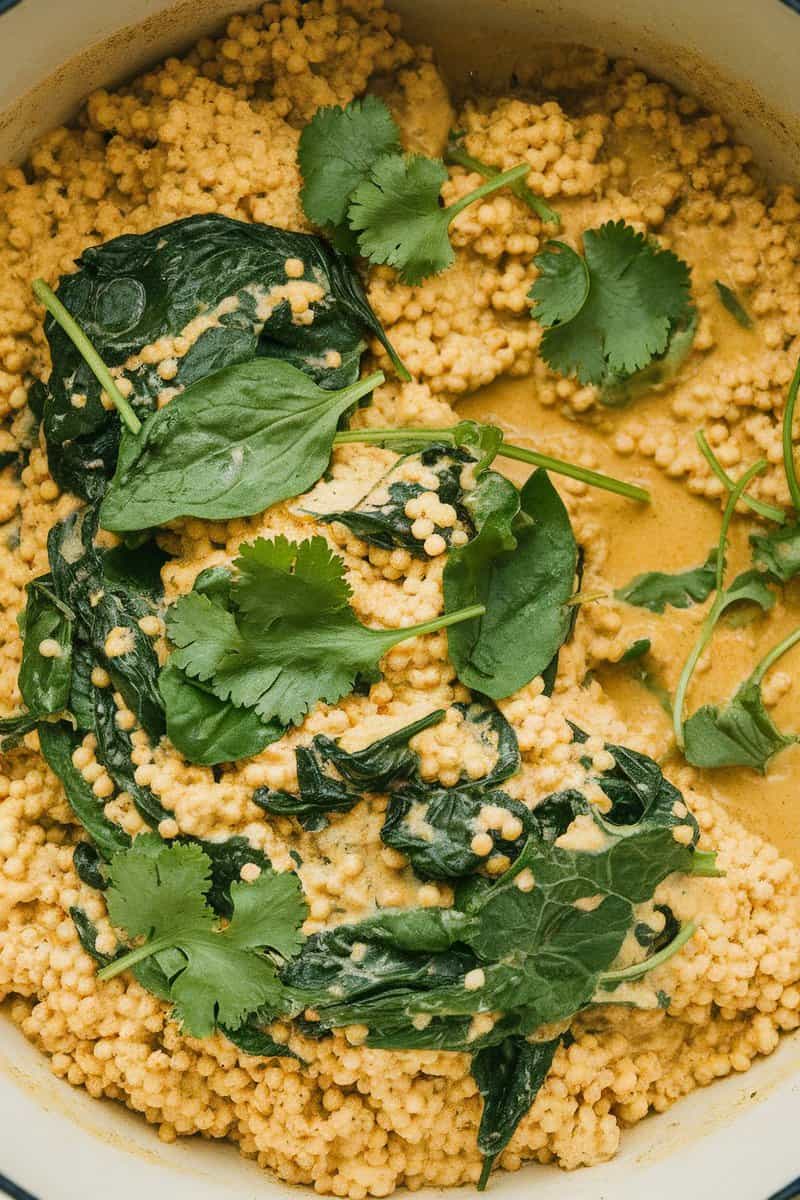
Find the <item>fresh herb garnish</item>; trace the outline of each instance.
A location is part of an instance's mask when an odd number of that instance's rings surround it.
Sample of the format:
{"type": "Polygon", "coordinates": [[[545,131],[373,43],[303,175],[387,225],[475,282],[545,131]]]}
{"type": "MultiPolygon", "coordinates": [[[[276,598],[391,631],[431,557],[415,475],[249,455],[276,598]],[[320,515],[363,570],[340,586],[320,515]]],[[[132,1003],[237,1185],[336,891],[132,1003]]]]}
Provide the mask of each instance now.
{"type": "MultiPolygon", "coordinates": [[[[458,131],[451,131],[444,157],[447,163],[461,166],[467,170],[482,175],[488,179],[496,178],[500,173],[499,169],[483,162],[467,152],[463,145],[458,131]]],[[[509,190],[545,223],[560,224],[559,214],[549,206],[543,198],[535,194],[523,178],[509,185],[509,190]]]]}
{"type": "Polygon", "coordinates": [[[121,532],[155,527],[182,515],[218,520],[251,515],[313,487],[327,467],[337,425],[343,414],[385,380],[380,372],[340,389],[320,388],[307,374],[282,361],[259,357],[251,362],[230,367],[197,382],[148,419],[137,438],[123,438],[117,469],[102,503],[100,520],[105,529],[121,532]]]}
{"type": "MultiPolygon", "coordinates": [[[[304,182],[301,197],[307,218],[328,230],[337,246],[373,261],[396,267],[405,283],[414,284],[449,267],[455,259],[448,233],[451,222],[467,206],[505,186],[516,189],[531,168],[525,163],[501,173],[481,165],[478,169],[487,182],[446,208],[441,205],[440,191],[448,176],[442,160],[402,154],[400,132],[384,101],[371,95],[344,106],[320,108],[302,132],[297,155],[304,182]]],[[[549,214],[548,219],[559,219],[541,202],[537,202],[549,214]]],[[[524,202],[538,201],[528,189],[524,202]]]]}
{"type": "Polygon", "coordinates": [[[216,696],[244,708],[254,708],[265,721],[276,718],[284,724],[300,721],[312,705],[321,699],[333,704],[350,690],[359,674],[374,678],[378,660],[399,642],[468,620],[484,610],[477,604],[404,629],[374,630],[361,625],[350,606],[350,589],[344,578],[343,562],[320,536],[298,544],[280,537],[241,545],[231,592],[231,610],[224,609],[196,592],[180,598],[167,613],[167,631],[176,648],[170,661],[192,678],[208,684],[216,696]]]}
{"type": "Polygon", "coordinates": [[[456,260],[449,238],[449,228],[453,220],[468,206],[502,188],[523,179],[530,171],[528,164],[522,164],[493,177],[480,186],[446,207],[441,206],[440,191],[449,176],[442,162],[416,155],[406,157],[395,154],[382,157],[375,162],[367,179],[356,187],[350,198],[348,218],[351,229],[356,233],[360,252],[372,262],[396,267],[403,282],[414,285],[430,275],[443,271],[456,260]]]}
{"type": "Polygon", "coordinates": [[[719,299],[725,308],[743,328],[750,329],[753,325],[752,319],[733,290],[720,281],[716,279],[715,286],[719,299]]]}
{"type": "Polygon", "coordinates": [[[254,882],[231,884],[232,910],[228,924],[220,928],[215,912],[204,899],[211,883],[211,860],[197,845],[167,845],[154,835],[143,835],[129,849],[114,855],[109,868],[110,885],[106,893],[110,921],[133,937],[143,937],[146,941],[99,970],[98,977],[106,981],[152,956],[168,978],[175,1014],[188,1034],[198,1037],[210,1036],[219,1022],[235,1030],[249,1014],[279,999],[280,986],[274,961],[265,955],[266,950],[286,959],[296,953],[302,944],[299,930],[307,912],[298,879],[293,873],[278,874],[266,868],[254,882]]]}
{"type": "Polygon", "coordinates": [[[615,590],[614,597],[629,604],[662,614],[668,605],[680,609],[685,609],[696,603],[703,603],[715,588],[717,550],[713,549],[701,566],[676,573],[668,573],[657,571],[639,574],[623,587],[615,590]]]}
{"type": "Polygon", "coordinates": [[[794,413],[800,386],[800,363],[799,361],[791,382],[785,405],[782,426],[782,441],[784,466],[787,483],[795,513],[800,515],[800,483],[798,479],[794,455],[793,434],[794,413]]]}
{"type": "Polygon", "coordinates": [[[755,570],[750,570],[739,575],[725,588],[724,583],[728,529],[738,500],[752,480],[766,469],[766,460],[759,460],[740,477],[728,499],[723,516],[716,558],[715,581],[716,597],[702,625],[699,634],[682,670],[675,695],[673,714],[673,725],[677,744],[683,751],[685,747],[684,728],[684,708],[689,684],[700,657],[712,638],[715,627],[726,610],[736,603],[747,601],[755,603],[764,611],[768,611],[775,601],[774,593],[768,588],[761,573],[755,570]]]}
{"type": "Polygon", "coordinates": [[[785,638],[767,654],[724,706],[704,705],[689,717],[683,726],[686,760],[699,767],[747,766],[763,774],[772,758],[781,750],[799,741],[799,735],[781,733],[764,706],[761,685],[767,672],[783,654],[800,641],[800,630],[796,630],[785,638]]]}
{"type": "Polygon", "coordinates": [[[671,335],[691,318],[689,267],[671,251],[661,250],[621,220],[583,233],[584,257],[562,242],[549,242],[534,261],[540,273],[530,292],[534,317],[546,328],[541,343],[541,355],[554,370],[565,375],[576,375],[582,384],[608,385],[630,377],[667,351],[671,335]]]}
{"type": "MultiPolygon", "coordinates": [[[[716,476],[729,492],[734,490],[736,483],[726,472],[709,445],[703,430],[698,430],[695,435],[695,440],[701,452],[716,476]]],[[[745,493],[740,497],[741,502],[758,514],[770,520],[780,523],[786,521],[786,514],[783,510],[745,493]]]]}

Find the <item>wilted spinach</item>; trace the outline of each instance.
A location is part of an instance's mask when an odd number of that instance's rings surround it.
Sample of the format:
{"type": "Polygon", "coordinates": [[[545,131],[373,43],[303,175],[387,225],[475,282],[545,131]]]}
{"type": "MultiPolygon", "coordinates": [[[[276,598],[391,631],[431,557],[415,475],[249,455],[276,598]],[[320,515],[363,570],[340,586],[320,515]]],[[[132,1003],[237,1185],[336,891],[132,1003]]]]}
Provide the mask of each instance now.
{"type": "Polygon", "coordinates": [[[258,788],[252,797],[255,804],[273,815],[295,816],[307,830],[318,830],[326,826],[328,813],[349,811],[361,800],[364,791],[381,791],[397,780],[410,777],[417,770],[417,758],[408,745],[409,740],[421,731],[442,720],[444,711],[437,710],[356,752],[347,752],[325,735],[317,735],[308,747],[297,747],[295,751],[298,786],[297,794],[265,788],[258,788]],[[328,763],[335,768],[340,778],[331,775],[326,769],[328,763]]]}
{"type": "Polygon", "coordinates": [[[484,1156],[484,1166],[478,1185],[479,1192],[485,1189],[494,1161],[508,1144],[521,1120],[529,1111],[548,1073],[561,1038],[543,1042],[531,1041],[519,1036],[509,1038],[498,1045],[481,1050],[473,1057],[471,1070],[485,1103],[478,1132],[478,1147],[484,1156]]]}
{"type": "Polygon", "coordinates": [[[173,663],[167,663],[159,676],[159,686],[166,712],[166,733],[173,745],[189,762],[201,765],[214,765],[253,756],[283,735],[285,727],[276,720],[264,721],[254,709],[242,709],[216,696],[201,682],[191,679],[173,663]]]}
{"type": "MultiPolygon", "coordinates": [[[[414,519],[406,515],[407,504],[431,489],[418,482],[393,478],[410,457],[438,477],[437,495],[440,502],[454,507],[461,525],[471,531],[471,521],[464,505],[464,488],[460,480],[464,466],[478,461],[464,448],[432,445],[417,453],[402,459],[351,509],[313,514],[322,522],[337,522],[346,526],[357,538],[386,550],[402,548],[419,557],[425,558],[424,543],[412,533],[414,519]]],[[[434,533],[438,533],[449,546],[455,526],[434,526],[434,533]]]]}
{"type": "Polygon", "coordinates": [[[73,614],[55,595],[52,576],[44,575],[27,585],[27,602],[23,617],[24,635],[23,654],[18,677],[18,684],[23,701],[30,712],[39,715],[57,714],[69,708],[72,674],[72,644],[73,614]],[[42,642],[47,650],[56,650],[57,653],[42,654],[42,642]]]}
{"type": "MultiPolygon", "coordinates": [[[[104,362],[131,383],[130,403],[140,420],[147,416],[165,383],[154,367],[136,360],[141,349],[165,337],[178,337],[197,316],[213,314],[187,354],[177,360],[177,372],[169,386],[184,388],[222,369],[260,357],[279,358],[299,368],[327,387],[337,388],[355,381],[366,332],[380,339],[402,376],[407,377],[366,299],[359,280],[345,259],[320,238],[263,225],[243,223],[215,213],[188,217],[141,235],[125,235],[86,250],[78,261],[78,271],[61,279],[57,297],[80,325],[104,362]],[[315,319],[308,325],[294,323],[289,302],[277,290],[287,284],[286,259],[299,259],[304,265],[304,281],[321,287],[322,296],[311,304],[315,319]],[[340,356],[339,366],[326,365],[326,353],[333,350],[340,356]]],[[[53,366],[44,404],[44,424],[52,475],[60,485],[87,499],[97,499],[114,469],[120,419],[101,405],[99,383],[66,333],[51,316],[45,325],[53,366]]]]}
{"type": "Polygon", "coordinates": [[[477,519],[478,533],[468,545],[451,550],[444,572],[444,593],[447,612],[471,603],[484,603],[487,613],[448,631],[450,655],[462,683],[493,698],[506,697],[546,670],[568,635],[572,614],[567,603],[573,592],[579,553],[566,509],[544,470],[534,472],[519,494],[498,491],[497,502],[477,519]]]}

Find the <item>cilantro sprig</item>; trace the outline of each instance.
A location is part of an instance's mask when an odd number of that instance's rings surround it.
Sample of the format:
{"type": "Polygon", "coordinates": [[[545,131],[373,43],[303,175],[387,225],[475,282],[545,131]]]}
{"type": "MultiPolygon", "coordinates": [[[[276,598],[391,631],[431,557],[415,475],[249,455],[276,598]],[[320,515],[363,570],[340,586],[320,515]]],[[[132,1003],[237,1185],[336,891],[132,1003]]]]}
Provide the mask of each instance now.
{"type": "Polygon", "coordinates": [[[546,221],[559,218],[523,184],[530,167],[525,162],[503,173],[470,158],[468,166],[486,177],[486,182],[446,208],[441,205],[440,191],[448,176],[442,160],[402,153],[400,131],[383,100],[368,96],[342,107],[321,108],[302,131],[298,149],[298,160],[304,182],[301,196],[306,217],[327,230],[338,247],[364,256],[374,263],[395,266],[404,282],[414,284],[447,268],[455,259],[448,232],[453,219],[468,206],[503,187],[508,187],[546,221]]]}
{"type": "Polygon", "coordinates": [[[297,876],[264,870],[254,883],[233,883],[230,890],[233,909],[230,921],[223,925],[205,899],[211,885],[212,860],[196,845],[166,844],[156,835],[138,836],[131,848],[114,855],[109,868],[110,885],[106,894],[110,920],[131,938],[144,938],[143,943],[116,958],[97,973],[101,981],[110,979],[150,958],[165,977],[177,1016],[187,1033],[197,1037],[210,1036],[218,1024],[237,1028],[248,1014],[278,1001],[282,992],[275,963],[268,953],[284,961],[298,952],[303,942],[299,930],[308,912],[297,876]]]}
{"type": "Polygon", "coordinates": [[[647,367],[654,359],[666,353],[672,335],[691,319],[689,266],[670,251],[662,250],[621,220],[583,233],[583,257],[563,242],[549,241],[534,261],[540,273],[530,292],[534,318],[546,328],[541,343],[541,355],[556,372],[568,376],[576,376],[581,383],[610,388],[647,367]]]}
{"type": "Polygon", "coordinates": [[[300,722],[312,705],[321,700],[332,704],[351,691],[359,675],[375,679],[378,660],[398,643],[483,615],[484,605],[476,605],[401,629],[370,629],[360,623],[350,605],[351,590],[344,576],[344,563],[321,536],[297,544],[280,535],[270,542],[262,538],[240,547],[227,606],[195,591],[179,599],[167,613],[167,633],[176,648],[169,662],[190,677],[206,684],[216,696],[242,708],[252,708],[265,720],[276,718],[286,725],[300,722]]]}

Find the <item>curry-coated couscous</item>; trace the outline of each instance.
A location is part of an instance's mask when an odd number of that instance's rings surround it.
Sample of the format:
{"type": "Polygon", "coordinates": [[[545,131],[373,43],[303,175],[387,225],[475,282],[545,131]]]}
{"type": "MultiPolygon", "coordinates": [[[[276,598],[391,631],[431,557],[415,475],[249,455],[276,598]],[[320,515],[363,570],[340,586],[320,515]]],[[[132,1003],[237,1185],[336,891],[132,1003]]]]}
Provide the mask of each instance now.
{"type": "Polygon", "coordinates": [[[626,1127],[770,1052],[800,1021],[800,826],[792,787],[800,704],[791,691],[800,638],[798,488],[792,446],[800,331],[800,206],[792,187],[772,188],[717,115],[601,52],[565,47],[500,95],[457,93],[378,0],[283,0],[266,4],[119,89],[91,94],[74,123],[42,137],[24,165],[0,170],[0,707],[0,997],[6,1014],[50,1059],[55,1075],[142,1113],[165,1141],[193,1134],[229,1140],[283,1180],[355,1200],[428,1185],[486,1184],[492,1166],[515,1172],[528,1160],[574,1169],[613,1157],[626,1127]]]}

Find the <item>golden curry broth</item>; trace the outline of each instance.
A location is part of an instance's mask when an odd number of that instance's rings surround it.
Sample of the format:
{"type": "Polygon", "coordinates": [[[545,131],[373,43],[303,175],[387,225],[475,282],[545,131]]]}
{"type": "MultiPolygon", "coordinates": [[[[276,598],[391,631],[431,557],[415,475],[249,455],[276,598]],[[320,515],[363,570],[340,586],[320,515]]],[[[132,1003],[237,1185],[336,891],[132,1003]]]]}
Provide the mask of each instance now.
{"type": "MultiPolygon", "coordinates": [[[[532,379],[499,380],[459,404],[460,416],[500,424],[510,440],[575,460],[576,450],[594,452],[599,470],[645,485],[652,494],[652,505],[637,505],[596,490],[592,497],[592,510],[607,539],[607,555],[602,569],[605,582],[619,588],[640,572],[655,570],[671,572],[699,565],[719,539],[721,508],[695,495],[651,464],[624,457],[611,448],[612,437],[623,416],[607,410],[596,421],[567,424],[559,412],[538,402],[532,379]]],[[[644,716],[663,733],[663,754],[672,752],[671,721],[654,693],[641,678],[644,668],[673,695],[681,668],[711,601],[682,611],[668,607],[662,615],[631,606],[624,607],[624,627],[630,642],[647,637],[653,644],[645,663],[607,664],[596,672],[629,728],[635,730],[644,716]]],[[[800,767],[800,745],[778,754],[765,777],[747,768],[697,772],[733,815],[800,864],[800,806],[795,785],[800,767]]],[[[800,623],[800,587],[793,584],[766,617],[747,610],[717,628],[710,653],[704,654],[689,691],[687,714],[706,702],[721,702],[732,694],[762,656],[800,623]]],[[[732,575],[749,565],[747,534],[757,525],[745,516],[733,521],[728,569],[732,575]]],[[[800,690],[791,687],[770,711],[781,730],[800,730],[800,690]]],[[[775,667],[794,676],[800,669],[800,644],[775,667]]],[[[663,402],[656,397],[638,403],[637,415],[646,417],[647,408],[663,402]]],[[[526,472],[516,464],[503,465],[518,482],[526,472]]],[[[598,590],[588,577],[582,587],[588,594],[598,590]]]]}

